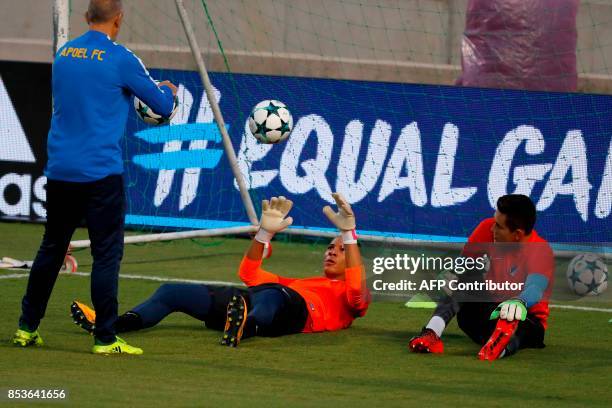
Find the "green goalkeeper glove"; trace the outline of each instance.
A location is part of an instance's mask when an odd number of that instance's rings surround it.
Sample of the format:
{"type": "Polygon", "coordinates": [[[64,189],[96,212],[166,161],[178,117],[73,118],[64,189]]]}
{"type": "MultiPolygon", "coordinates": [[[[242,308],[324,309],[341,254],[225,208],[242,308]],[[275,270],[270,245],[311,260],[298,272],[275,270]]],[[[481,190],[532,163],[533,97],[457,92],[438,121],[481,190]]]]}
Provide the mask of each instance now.
{"type": "Polygon", "coordinates": [[[292,217],[286,217],[293,205],[293,202],[282,196],[278,197],[272,197],[270,201],[266,200],[262,200],[262,212],[260,224],[260,228],[255,237],[255,240],[265,244],[270,242],[275,234],[282,231],[292,224],[293,220],[292,217]]]}
{"type": "Polygon", "coordinates": [[[510,299],[499,304],[494,311],[490,314],[490,320],[499,319],[506,320],[510,322],[514,320],[524,321],[527,316],[527,309],[525,304],[522,300],[518,299],[510,299]]]}
{"type": "Polygon", "coordinates": [[[356,224],[354,213],[350,205],[340,193],[332,193],[332,196],[336,202],[339,210],[336,212],[329,206],[323,207],[323,212],[332,223],[341,231],[344,244],[357,244],[357,236],[355,232],[356,224]]]}

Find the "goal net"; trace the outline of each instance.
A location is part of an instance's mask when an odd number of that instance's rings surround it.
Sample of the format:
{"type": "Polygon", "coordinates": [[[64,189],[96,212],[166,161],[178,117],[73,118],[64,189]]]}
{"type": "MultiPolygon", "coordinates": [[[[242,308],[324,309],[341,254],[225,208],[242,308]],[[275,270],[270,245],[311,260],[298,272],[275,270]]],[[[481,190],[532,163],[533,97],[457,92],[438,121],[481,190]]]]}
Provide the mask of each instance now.
{"type": "MultiPolygon", "coordinates": [[[[331,191],[343,192],[356,211],[361,234],[373,241],[460,246],[479,221],[493,214],[498,196],[515,192],[531,196],[538,210],[537,230],[551,242],[577,244],[612,242],[610,223],[612,200],[612,164],[610,143],[612,108],[612,45],[608,40],[612,22],[612,7],[605,2],[567,0],[557,7],[507,10],[501,1],[385,0],[223,0],[187,0],[183,2],[212,85],[248,194],[257,211],[261,199],[281,194],[295,201],[293,234],[328,236],[334,233],[319,209],[332,201],[331,191]],[[294,116],[294,130],[287,141],[277,145],[260,144],[248,132],[247,119],[252,107],[266,98],[284,101],[294,116]]],[[[143,232],[249,227],[251,223],[199,71],[174,0],[124,0],[125,19],[119,40],[139,55],[156,79],[178,83],[180,107],[170,126],[150,127],[131,114],[124,142],[129,203],[127,223],[143,232]]],[[[87,29],[81,21],[87,0],[72,1],[70,5],[70,38],[87,29]]]]}

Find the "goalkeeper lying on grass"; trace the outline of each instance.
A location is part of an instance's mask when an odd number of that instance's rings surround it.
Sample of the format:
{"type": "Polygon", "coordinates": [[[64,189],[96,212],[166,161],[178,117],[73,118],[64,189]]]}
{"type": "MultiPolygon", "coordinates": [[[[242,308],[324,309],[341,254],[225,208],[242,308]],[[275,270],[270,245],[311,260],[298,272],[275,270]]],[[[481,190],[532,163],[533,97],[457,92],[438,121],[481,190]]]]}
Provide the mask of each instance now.
{"type": "MultiPolygon", "coordinates": [[[[511,355],[521,348],[542,348],[549,310],[548,301],[552,289],[554,264],[552,250],[546,241],[535,232],[536,209],[530,198],[524,195],[512,194],[499,197],[494,218],[489,218],[482,221],[473,232],[463,250],[463,256],[473,258],[486,254],[490,263],[483,278],[492,282],[509,282],[523,285],[521,291],[517,293],[476,291],[471,293],[454,293],[450,296],[444,296],[437,306],[429,322],[419,335],[412,338],[409,344],[410,351],[422,353],[443,353],[442,332],[456,314],[459,327],[474,341],[483,346],[478,356],[482,360],[493,360],[511,355]]],[[[461,276],[459,280],[482,279],[482,270],[479,275],[461,276]]]]}
{"type": "MultiPolygon", "coordinates": [[[[204,322],[208,328],[223,331],[221,344],[236,347],[244,337],[265,336],[271,337],[289,334],[341,330],[349,327],[354,319],[365,315],[369,304],[369,293],[366,288],[364,271],[355,233],[355,218],[350,206],[339,193],[332,194],[339,208],[336,213],[327,205],[322,211],[342,233],[330,242],[324,256],[322,276],[299,279],[282,277],[264,270],[261,266],[264,252],[274,235],[292,224],[292,218],[287,216],[293,203],[282,196],[263,201],[260,228],[240,265],[239,276],[248,288],[197,284],[164,284],[147,300],[117,318],[115,328],[118,333],[153,327],[172,312],[182,312],[204,322]]],[[[88,306],[76,301],[72,305],[71,310],[74,322],[92,334],[95,326],[95,313],[88,306]]]]}

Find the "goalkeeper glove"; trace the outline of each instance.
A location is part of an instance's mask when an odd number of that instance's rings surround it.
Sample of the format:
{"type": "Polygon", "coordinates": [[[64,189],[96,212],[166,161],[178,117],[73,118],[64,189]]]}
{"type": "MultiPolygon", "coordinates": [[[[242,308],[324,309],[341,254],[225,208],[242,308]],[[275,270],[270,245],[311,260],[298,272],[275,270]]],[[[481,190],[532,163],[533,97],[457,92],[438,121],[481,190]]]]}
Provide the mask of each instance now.
{"type": "Polygon", "coordinates": [[[275,234],[285,229],[292,224],[293,220],[292,217],[286,217],[292,207],[293,202],[282,196],[278,197],[272,197],[270,201],[266,200],[262,200],[262,212],[260,224],[260,228],[255,237],[255,240],[264,244],[269,243],[275,234]]]}
{"type": "Polygon", "coordinates": [[[342,233],[343,243],[346,244],[353,244],[357,243],[357,236],[355,231],[356,225],[355,217],[352,208],[343,196],[339,193],[331,193],[339,209],[338,212],[334,212],[330,206],[326,206],[323,208],[323,212],[327,217],[342,233]]]}
{"type": "Polygon", "coordinates": [[[505,320],[511,322],[515,320],[520,321],[524,321],[527,316],[527,309],[525,304],[522,300],[518,299],[510,299],[499,304],[494,311],[490,314],[490,320],[498,319],[505,320]]]}

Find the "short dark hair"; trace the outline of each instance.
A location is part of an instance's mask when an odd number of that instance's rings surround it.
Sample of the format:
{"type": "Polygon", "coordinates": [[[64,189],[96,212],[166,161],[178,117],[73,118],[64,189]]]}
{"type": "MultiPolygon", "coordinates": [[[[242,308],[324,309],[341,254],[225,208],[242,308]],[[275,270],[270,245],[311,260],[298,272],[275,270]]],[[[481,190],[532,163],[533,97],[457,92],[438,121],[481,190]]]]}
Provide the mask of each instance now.
{"type": "Polygon", "coordinates": [[[90,0],[87,13],[88,18],[91,23],[102,23],[106,22],[110,20],[122,11],[122,4],[121,0],[90,0]]]}
{"type": "Polygon", "coordinates": [[[520,194],[509,194],[501,197],[497,200],[497,210],[506,216],[506,223],[509,229],[513,231],[520,229],[524,230],[525,234],[530,234],[535,224],[536,218],[536,209],[534,204],[528,196],[520,194]]]}

